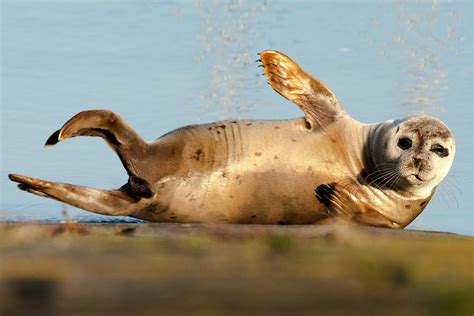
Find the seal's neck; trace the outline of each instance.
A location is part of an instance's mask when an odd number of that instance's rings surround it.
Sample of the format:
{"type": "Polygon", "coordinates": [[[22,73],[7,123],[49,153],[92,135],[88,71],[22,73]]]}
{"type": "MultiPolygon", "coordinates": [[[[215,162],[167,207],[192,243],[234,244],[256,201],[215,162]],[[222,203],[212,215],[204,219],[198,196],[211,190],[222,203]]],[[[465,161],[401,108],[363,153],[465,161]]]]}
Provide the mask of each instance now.
{"type": "Polygon", "coordinates": [[[392,121],[386,121],[384,122],[367,125],[366,126],[365,144],[363,150],[363,155],[364,165],[365,171],[369,174],[374,172],[380,169],[381,163],[384,159],[384,143],[383,137],[386,133],[389,127],[392,123],[392,121]]]}
{"type": "Polygon", "coordinates": [[[346,117],[339,119],[337,127],[333,127],[333,129],[328,128],[327,131],[330,136],[329,137],[333,142],[337,139],[337,143],[336,147],[340,155],[339,160],[344,162],[344,164],[350,173],[356,176],[361,172],[365,164],[363,155],[368,140],[370,136],[370,125],[363,124],[347,116],[346,117]]]}

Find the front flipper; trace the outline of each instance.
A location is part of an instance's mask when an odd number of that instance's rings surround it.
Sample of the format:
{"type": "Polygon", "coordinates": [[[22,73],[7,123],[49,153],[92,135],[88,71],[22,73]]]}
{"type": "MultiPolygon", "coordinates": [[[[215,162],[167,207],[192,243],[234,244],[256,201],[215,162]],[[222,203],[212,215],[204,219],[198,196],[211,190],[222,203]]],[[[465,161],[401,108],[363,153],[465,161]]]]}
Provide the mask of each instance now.
{"type": "Polygon", "coordinates": [[[345,112],[332,91],[321,82],[308,74],[287,56],[276,51],[262,51],[260,54],[260,59],[263,65],[264,71],[272,88],[281,95],[299,106],[305,114],[306,121],[310,124],[310,128],[324,127],[332,123],[345,114],[345,112]]]}
{"type": "Polygon", "coordinates": [[[369,201],[365,201],[361,197],[362,194],[358,186],[349,184],[350,181],[343,181],[343,183],[336,183],[336,182],[320,185],[315,189],[316,197],[320,203],[327,207],[327,216],[344,220],[358,225],[379,227],[396,228],[402,228],[398,224],[392,221],[383,215],[374,208],[369,201]]]}
{"type": "Polygon", "coordinates": [[[140,199],[131,196],[124,190],[102,190],[80,186],[63,183],[59,183],[51,182],[20,175],[13,174],[9,174],[10,180],[19,183],[18,188],[33,194],[54,199],[89,211],[104,215],[125,216],[130,216],[140,208],[140,199]]]}

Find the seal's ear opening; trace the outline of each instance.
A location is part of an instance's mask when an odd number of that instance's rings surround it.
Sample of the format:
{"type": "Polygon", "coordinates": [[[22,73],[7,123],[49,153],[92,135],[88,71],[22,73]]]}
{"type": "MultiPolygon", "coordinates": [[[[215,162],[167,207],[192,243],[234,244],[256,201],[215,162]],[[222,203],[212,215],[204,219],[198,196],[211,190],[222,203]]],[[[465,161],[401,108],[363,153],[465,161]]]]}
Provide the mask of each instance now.
{"type": "Polygon", "coordinates": [[[59,142],[59,138],[60,130],[57,130],[48,138],[44,146],[45,147],[49,147],[54,145],[58,143],[59,142]]]}

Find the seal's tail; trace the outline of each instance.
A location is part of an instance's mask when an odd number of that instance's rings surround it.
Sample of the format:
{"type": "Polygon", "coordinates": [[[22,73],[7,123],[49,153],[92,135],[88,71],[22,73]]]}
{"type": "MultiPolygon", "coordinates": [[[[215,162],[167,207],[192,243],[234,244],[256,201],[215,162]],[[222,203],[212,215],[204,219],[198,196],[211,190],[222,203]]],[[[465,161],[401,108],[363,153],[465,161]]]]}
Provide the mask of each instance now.
{"type": "Polygon", "coordinates": [[[124,189],[112,190],[102,190],[63,183],[58,183],[46,181],[25,176],[13,174],[9,174],[10,180],[19,183],[18,188],[33,194],[54,199],[86,210],[105,215],[115,215],[132,216],[138,206],[138,199],[130,195],[124,189]]]}
{"type": "Polygon", "coordinates": [[[97,136],[103,138],[112,149],[117,153],[129,176],[129,180],[127,189],[131,195],[138,197],[150,197],[152,194],[149,184],[150,180],[146,168],[146,160],[148,149],[148,145],[120,116],[109,110],[89,110],[78,113],[69,120],[58,130],[51,135],[45,143],[45,147],[52,146],[65,139],[80,136],[97,136]]]}

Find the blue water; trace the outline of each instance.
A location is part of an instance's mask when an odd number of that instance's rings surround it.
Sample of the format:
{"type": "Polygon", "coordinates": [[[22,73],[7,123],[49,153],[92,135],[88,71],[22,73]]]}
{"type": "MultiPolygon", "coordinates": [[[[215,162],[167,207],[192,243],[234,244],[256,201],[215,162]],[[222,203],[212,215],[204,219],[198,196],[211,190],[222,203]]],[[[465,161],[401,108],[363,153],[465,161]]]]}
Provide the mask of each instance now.
{"type": "MultiPolygon", "coordinates": [[[[457,139],[457,156],[449,177],[440,187],[434,199],[409,228],[445,231],[473,235],[472,98],[472,5],[470,1],[365,2],[355,1],[150,1],[34,1],[2,0],[1,5],[1,165],[0,218],[4,220],[62,220],[64,206],[57,202],[21,192],[5,176],[11,172],[52,180],[103,188],[119,188],[126,180],[126,174],[115,154],[98,138],[76,138],[47,149],[42,146],[49,135],[74,114],[85,109],[108,108],[120,114],[145,138],[151,140],[172,129],[187,124],[234,118],[280,119],[301,116],[299,109],[275,93],[266,83],[255,63],[256,53],[264,49],[274,49],[287,53],[308,71],[322,80],[335,92],[349,114],[362,122],[375,122],[421,112],[437,116],[450,126],[457,139]]],[[[68,207],[68,216],[80,220],[104,220],[101,216],[68,207]]]]}

